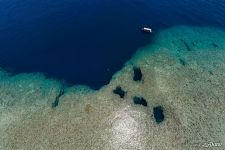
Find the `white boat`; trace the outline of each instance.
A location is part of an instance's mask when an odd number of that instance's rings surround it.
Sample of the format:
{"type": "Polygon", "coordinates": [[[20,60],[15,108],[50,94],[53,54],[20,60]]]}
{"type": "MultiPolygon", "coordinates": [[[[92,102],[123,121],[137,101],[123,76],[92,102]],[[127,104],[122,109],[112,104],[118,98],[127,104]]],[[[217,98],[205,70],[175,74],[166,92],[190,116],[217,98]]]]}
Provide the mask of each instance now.
{"type": "Polygon", "coordinates": [[[144,27],[141,29],[143,32],[150,33],[152,32],[152,29],[150,28],[144,27]]]}

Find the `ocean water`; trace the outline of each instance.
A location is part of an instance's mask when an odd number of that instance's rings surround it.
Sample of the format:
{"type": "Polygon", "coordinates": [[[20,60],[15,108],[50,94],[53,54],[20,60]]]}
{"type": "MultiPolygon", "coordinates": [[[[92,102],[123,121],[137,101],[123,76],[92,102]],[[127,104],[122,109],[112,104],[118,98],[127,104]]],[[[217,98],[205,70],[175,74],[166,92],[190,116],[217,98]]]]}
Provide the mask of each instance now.
{"type": "Polygon", "coordinates": [[[139,49],[125,65],[121,70],[114,74],[109,84],[96,91],[84,86],[63,87],[61,82],[47,78],[41,74],[20,74],[12,76],[3,71],[0,71],[0,149],[8,150],[21,149],[25,150],[34,149],[67,149],[86,150],[106,150],[110,149],[115,150],[135,149],[146,150],[152,149],[179,150],[186,150],[193,149],[203,150],[207,147],[224,149],[225,135],[225,97],[224,93],[225,85],[225,30],[211,27],[175,26],[157,33],[153,42],[147,46],[139,49]],[[133,81],[134,74],[133,69],[134,66],[140,68],[142,75],[141,80],[133,81]],[[120,92],[116,93],[112,92],[119,86],[120,92]],[[124,96],[120,96],[121,90],[124,91],[124,96]]]}
{"type": "Polygon", "coordinates": [[[63,0],[65,1],[33,1],[1,0],[0,5],[0,105],[0,150],[20,150],[40,149],[53,150],[57,149],[96,150],[148,150],[152,149],[169,150],[184,150],[225,149],[225,27],[225,2],[208,0],[184,1],[108,1],[98,2],[63,0]],[[153,34],[145,34],[139,31],[143,25],[153,27],[153,34]]]}
{"type": "Polygon", "coordinates": [[[64,80],[68,83],[73,84],[84,84],[96,89],[108,83],[114,73],[122,68],[123,66],[139,48],[151,43],[156,33],[163,29],[178,25],[211,26],[221,28],[225,27],[225,2],[222,0],[217,1],[209,0],[199,0],[193,1],[187,0],[183,1],[175,0],[149,0],[134,0],[130,1],[124,0],[120,1],[106,0],[102,1],[60,0],[35,1],[5,0],[1,0],[0,5],[0,66],[5,69],[15,74],[20,73],[32,73],[39,72],[43,73],[48,77],[64,80]],[[155,33],[152,34],[144,34],[139,30],[144,26],[151,27],[155,33]]]}

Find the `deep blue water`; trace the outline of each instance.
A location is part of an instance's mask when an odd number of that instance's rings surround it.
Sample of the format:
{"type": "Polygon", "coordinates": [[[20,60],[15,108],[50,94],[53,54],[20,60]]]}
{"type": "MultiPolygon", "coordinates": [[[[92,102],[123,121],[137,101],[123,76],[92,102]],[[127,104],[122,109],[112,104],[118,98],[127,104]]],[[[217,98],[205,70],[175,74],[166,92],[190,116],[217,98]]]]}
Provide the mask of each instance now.
{"type": "Polygon", "coordinates": [[[201,26],[210,26],[225,27],[225,0],[127,0],[103,0],[99,1],[95,0],[0,0],[0,66],[15,73],[28,72],[42,72],[49,77],[63,79],[72,84],[86,84],[96,89],[108,83],[115,72],[121,68],[137,49],[149,43],[154,36],[141,33],[140,28],[144,26],[149,26],[156,32],[162,29],[179,24],[201,26]]]}

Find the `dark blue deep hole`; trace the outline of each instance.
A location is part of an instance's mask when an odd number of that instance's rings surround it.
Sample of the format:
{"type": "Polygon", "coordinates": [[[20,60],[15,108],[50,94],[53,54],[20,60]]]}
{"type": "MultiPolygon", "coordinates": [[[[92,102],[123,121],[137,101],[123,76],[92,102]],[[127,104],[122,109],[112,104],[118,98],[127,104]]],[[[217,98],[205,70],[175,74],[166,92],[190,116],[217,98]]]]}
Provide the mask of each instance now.
{"type": "Polygon", "coordinates": [[[133,100],[134,104],[143,105],[143,106],[147,106],[147,102],[143,97],[139,97],[135,96],[134,98],[133,96],[133,100]]]}
{"type": "Polygon", "coordinates": [[[138,48],[150,43],[154,35],[144,34],[140,31],[141,27],[146,26],[152,27],[154,32],[164,28],[179,24],[206,26],[210,25],[224,27],[225,22],[224,11],[224,2],[210,2],[199,0],[194,1],[166,0],[133,0],[129,1],[123,0],[119,1],[107,0],[99,1],[95,0],[89,1],[78,0],[74,1],[56,0],[47,0],[43,1],[37,0],[23,0],[1,0],[0,5],[0,66],[15,73],[28,72],[43,72],[49,77],[64,79],[69,83],[74,84],[85,84],[97,89],[108,83],[114,73],[119,70],[138,48]]]}
{"type": "Polygon", "coordinates": [[[120,98],[124,98],[124,97],[126,93],[120,86],[117,86],[113,91],[114,94],[119,95],[120,98]]]}
{"type": "Polygon", "coordinates": [[[140,68],[138,67],[133,67],[133,73],[134,71],[133,80],[136,81],[141,81],[142,80],[142,76],[143,76],[140,68]]]}
{"type": "Polygon", "coordinates": [[[157,123],[162,123],[160,122],[164,121],[165,117],[164,112],[164,110],[162,106],[157,106],[153,108],[153,113],[155,120],[157,123]]]}

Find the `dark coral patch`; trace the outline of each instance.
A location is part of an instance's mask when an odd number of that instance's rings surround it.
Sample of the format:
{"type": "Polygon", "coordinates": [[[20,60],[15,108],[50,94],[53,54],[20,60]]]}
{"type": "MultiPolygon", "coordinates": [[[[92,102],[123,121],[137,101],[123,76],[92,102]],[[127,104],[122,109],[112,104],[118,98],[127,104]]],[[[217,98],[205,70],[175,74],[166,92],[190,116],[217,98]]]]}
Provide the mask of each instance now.
{"type": "Polygon", "coordinates": [[[208,71],[210,75],[213,75],[213,73],[210,69],[210,71],[208,71]]]}
{"type": "Polygon", "coordinates": [[[216,48],[220,47],[215,43],[212,43],[212,46],[216,48]]]}
{"type": "Polygon", "coordinates": [[[139,104],[140,105],[147,106],[147,102],[143,97],[139,97],[135,96],[134,98],[133,96],[133,100],[134,104],[139,104]]]}
{"type": "Polygon", "coordinates": [[[164,115],[164,111],[162,106],[157,106],[153,108],[154,117],[157,124],[158,123],[162,123],[160,122],[164,121],[165,117],[164,115]]]}
{"type": "Polygon", "coordinates": [[[181,65],[186,66],[187,64],[188,63],[184,60],[180,58],[179,61],[181,65]]]}
{"type": "Polygon", "coordinates": [[[52,104],[52,108],[54,108],[58,106],[59,104],[59,98],[65,93],[64,88],[62,88],[59,93],[56,97],[53,103],[52,104]]]}
{"type": "Polygon", "coordinates": [[[124,97],[126,93],[120,86],[117,86],[116,89],[113,90],[113,93],[119,95],[121,97],[119,98],[124,98],[124,97]]]}
{"type": "Polygon", "coordinates": [[[184,45],[186,47],[187,51],[191,51],[191,49],[189,45],[188,46],[187,42],[182,39],[181,40],[181,41],[184,45]]]}
{"type": "Polygon", "coordinates": [[[133,73],[134,71],[133,80],[136,81],[141,81],[143,76],[142,73],[141,69],[138,67],[133,67],[133,73]]]}
{"type": "Polygon", "coordinates": [[[59,99],[55,99],[55,100],[52,104],[52,108],[54,108],[58,106],[59,104],[59,99]]]}

